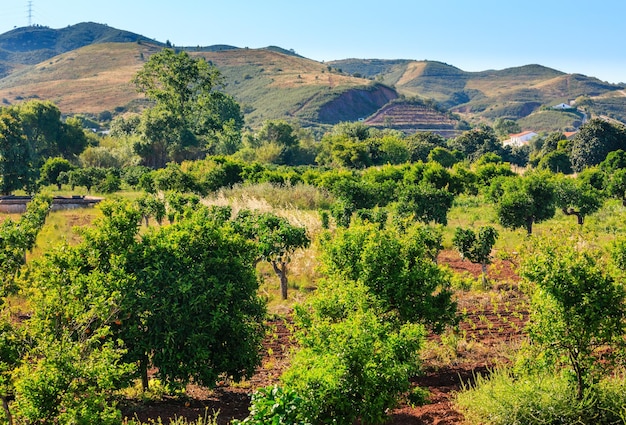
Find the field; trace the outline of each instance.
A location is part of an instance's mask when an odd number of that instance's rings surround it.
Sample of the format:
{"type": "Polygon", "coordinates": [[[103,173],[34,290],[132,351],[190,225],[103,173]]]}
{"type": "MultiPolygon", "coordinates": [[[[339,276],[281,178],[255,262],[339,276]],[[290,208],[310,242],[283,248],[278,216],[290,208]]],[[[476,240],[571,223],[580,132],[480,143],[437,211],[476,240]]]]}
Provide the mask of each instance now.
{"type": "MultiPolygon", "coordinates": [[[[448,215],[448,225],[443,230],[443,248],[438,257],[438,264],[450,271],[460,319],[458,326],[446,330],[440,335],[430,334],[422,351],[422,373],[411,381],[412,385],[426,389],[429,395],[427,405],[415,406],[405,397],[389,415],[389,424],[463,424],[463,416],[454,407],[454,394],[478,375],[487,375],[494,366],[509,364],[525,339],[524,328],[529,315],[528,298],[521,288],[517,271],[519,250],[527,239],[523,231],[506,230],[497,225],[500,236],[495,246],[493,263],[488,268],[488,287],[481,286],[481,266],[461,259],[451,242],[454,228],[492,224],[497,220],[494,209],[479,196],[459,195],[448,215]]],[[[217,424],[228,424],[233,419],[244,419],[248,413],[251,393],[257,388],[280,383],[281,372],[289,365],[291,351],[294,347],[292,312],[295,304],[307,298],[315,289],[320,273],[317,269],[318,246],[314,243],[305,251],[296,254],[290,267],[290,295],[287,301],[280,300],[277,278],[267,263],[259,263],[258,270],[261,281],[260,293],[267,301],[269,313],[262,362],[251,379],[240,382],[220,381],[214,390],[188,384],[183,396],[168,396],[156,380],[147,394],[138,389],[125,391],[122,403],[124,417],[148,423],[159,419],[166,423],[177,418],[192,421],[217,414],[217,424]]],[[[223,191],[203,202],[213,205],[230,205],[234,212],[246,208],[270,211],[288,218],[293,223],[307,227],[313,240],[322,230],[317,211],[297,208],[290,204],[287,194],[292,195],[291,202],[310,197],[310,193],[276,189],[266,184],[223,191]]],[[[602,209],[589,218],[583,228],[577,228],[572,218],[559,213],[554,218],[536,226],[535,234],[583,233],[596,244],[606,245],[626,229],[623,205],[609,200],[602,209]]],[[[101,213],[96,209],[51,212],[38,238],[37,246],[28,256],[33,260],[60,242],[77,243],[80,238],[74,227],[89,226],[101,213]]],[[[17,316],[27,314],[27,306],[15,302],[13,312],[17,316]]],[[[319,205],[329,200],[309,199],[311,203],[319,205]]],[[[137,194],[127,193],[123,197],[134,198],[137,194]]]]}

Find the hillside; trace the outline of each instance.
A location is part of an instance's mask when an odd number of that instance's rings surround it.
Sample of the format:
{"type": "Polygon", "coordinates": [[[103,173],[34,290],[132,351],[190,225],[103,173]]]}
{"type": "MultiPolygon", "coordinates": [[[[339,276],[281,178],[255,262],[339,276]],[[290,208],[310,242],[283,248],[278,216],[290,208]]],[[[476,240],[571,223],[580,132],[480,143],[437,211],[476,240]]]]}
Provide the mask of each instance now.
{"type": "MultiPolygon", "coordinates": [[[[580,96],[587,96],[593,99],[592,113],[608,116],[626,122],[626,98],[622,87],[604,82],[597,79],[579,74],[568,74],[539,65],[529,65],[501,70],[492,70],[477,72],[467,72],[453,66],[441,62],[398,60],[368,60],[348,59],[328,63],[350,74],[355,73],[376,79],[395,88],[401,94],[434,99],[471,122],[484,121],[491,122],[499,117],[515,119],[525,118],[538,111],[541,107],[573,100],[580,96]]],[[[554,123],[557,128],[562,124],[554,123]]]]}
{"type": "Polygon", "coordinates": [[[407,133],[414,133],[420,131],[429,131],[440,134],[445,137],[453,137],[466,128],[462,121],[450,114],[441,111],[421,101],[415,100],[397,99],[390,102],[363,122],[369,126],[381,128],[392,128],[401,130],[407,133]]]}
{"type": "MultiPolygon", "coordinates": [[[[322,63],[308,59],[276,46],[259,49],[240,48],[228,45],[185,48],[192,56],[202,56],[217,66],[225,77],[225,88],[242,106],[248,127],[256,128],[269,119],[296,120],[303,126],[322,128],[344,121],[362,120],[371,125],[414,131],[425,129],[458,129],[464,126],[438,110],[448,110],[469,123],[491,122],[500,117],[515,119],[537,131],[550,131],[555,128],[577,128],[581,117],[542,113],[547,106],[585,96],[590,99],[590,113],[626,122],[626,93],[622,87],[579,74],[567,74],[539,65],[529,65],[501,70],[467,72],[443,62],[406,60],[351,59],[322,63]],[[422,104],[419,112],[412,103],[389,103],[397,98],[417,98],[436,101],[438,108],[430,108],[431,101],[422,104]]],[[[45,99],[55,102],[64,114],[138,111],[145,103],[129,81],[152,54],[160,50],[165,45],[137,34],[94,23],[83,23],[56,30],[44,27],[19,28],[0,35],[0,99],[5,106],[29,99],[45,99]]]]}
{"type": "Polygon", "coordinates": [[[353,121],[372,114],[388,102],[398,96],[395,90],[370,80],[339,73],[322,64],[276,48],[264,49],[233,49],[218,51],[207,51],[191,52],[192,55],[201,56],[218,66],[228,82],[226,90],[242,104],[248,125],[256,126],[265,120],[278,118],[297,119],[305,125],[331,125],[343,121],[353,121]]]}
{"type": "MultiPolygon", "coordinates": [[[[304,58],[277,47],[262,49],[242,49],[230,46],[213,46],[188,50],[192,56],[206,58],[219,68],[225,79],[227,92],[233,95],[242,105],[248,126],[256,127],[268,119],[295,119],[307,126],[331,125],[343,121],[350,121],[370,115],[398,96],[395,90],[370,80],[337,73],[321,63],[304,58]]],[[[0,98],[4,104],[13,104],[30,98],[52,100],[66,114],[82,113],[97,114],[103,111],[137,110],[142,103],[142,98],[130,82],[132,78],[150,56],[161,49],[161,45],[146,42],[118,43],[109,42],[92,44],[57,55],[35,65],[21,65],[6,77],[0,79],[0,98]]]]}
{"type": "Polygon", "coordinates": [[[4,104],[13,104],[23,100],[31,99],[52,100],[64,114],[82,113],[97,114],[105,110],[113,111],[118,107],[131,107],[140,97],[130,82],[131,78],[142,66],[147,56],[159,50],[158,46],[134,43],[104,43],[91,45],[58,55],[36,65],[23,68],[0,80],[0,97],[4,104]]]}
{"type": "MultiPolygon", "coordinates": [[[[106,43],[149,42],[160,44],[138,34],[113,28],[106,25],[93,23],[81,23],[60,29],[52,29],[48,27],[36,26],[18,28],[0,35],[0,62],[7,64],[9,68],[17,64],[26,65],[34,65],[60,54],[93,44],[106,43]]],[[[0,73],[0,77],[6,75],[0,73]]]]}

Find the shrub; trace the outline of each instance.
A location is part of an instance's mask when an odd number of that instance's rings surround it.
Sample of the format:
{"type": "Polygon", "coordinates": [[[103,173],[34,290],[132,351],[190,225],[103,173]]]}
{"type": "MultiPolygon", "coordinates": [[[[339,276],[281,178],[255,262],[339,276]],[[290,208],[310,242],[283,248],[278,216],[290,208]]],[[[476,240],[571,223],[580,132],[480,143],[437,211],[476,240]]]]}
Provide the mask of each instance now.
{"type": "MultiPolygon", "coordinates": [[[[425,333],[423,326],[414,324],[399,325],[369,309],[353,313],[344,311],[348,316],[339,322],[331,319],[313,320],[300,339],[303,346],[296,354],[291,366],[282,377],[286,387],[293,390],[303,398],[305,415],[314,423],[334,423],[340,425],[351,425],[357,418],[364,424],[379,424],[385,422],[387,410],[395,406],[400,395],[409,389],[409,378],[418,372],[419,352],[425,333]]],[[[345,303],[346,308],[350,308],[351,303],[345,303]]],[[[349,299],[352,295],[345,294],[349,299]]]]}
{"type": "Polygon", "coordinates": [[[242,421],[234,420],[230,425],[264,425],[268,424],[277,425],[311,425],[304,417],[303,406],[304,401],[292,390],[286,389],[278,386],[268,387],[258,389],[252,396],[249,416],[242,421]]]}

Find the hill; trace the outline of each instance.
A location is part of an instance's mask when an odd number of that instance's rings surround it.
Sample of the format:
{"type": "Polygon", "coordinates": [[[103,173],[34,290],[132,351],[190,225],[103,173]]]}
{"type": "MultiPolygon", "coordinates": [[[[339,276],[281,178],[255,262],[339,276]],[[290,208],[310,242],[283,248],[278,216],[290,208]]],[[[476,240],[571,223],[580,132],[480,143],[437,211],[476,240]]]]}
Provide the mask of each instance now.
{"type": "MultiPolygon", "coordinates": [[[[302,57],[292,52],[273,46],[263,49],[246,49],[222,45],[188,49],[190,55],[204,58],[217,66],[225,78],[227,92],[231,94],[242,104],[248,126],[257,127],[266,119],[294,119],[307,126],[323,126],[371,115],[389,101],[398,97],[397,91],[376,82],[339,73],[320,63],[302,57]]],[[[96,115],[104,111],[138,111],[142,104],[142,99],[130,82],[132,78],[150,56],[162,48],[161,44],[139,40],[134,42],[98,42],[56,55],[34,65],[14,64],[13,71],[0,80],[0,98],[5,105],[35,98],[51,100],[66,114],[85,113],[96,115]]]]}
{"type": "Polygon", "coordinates": [[[420,131],[430,131],[441,135],[445,137],[453,137],[468,127],[454,115],[442,110],[436,106],[415,98],[411,99],[400,98],[392,101],[387,104],[373,115],[364,120],[365,124],[373,127],[382,128],[392,128],[400,130],[406,133],[414,133],[420,131]]]}
{"type": "MultiPolygon", "coordinates": [[[[371,125],[414,131],[425,129],[451,130],[464,128],[458,117],[470,123],[491,122],[501,117],[519,120],[526,125],[537,125],[535,131],[577,127],[581,117],[542,113],[547,106],[587,96],[592,113],[626,122],[626,94],[623,87],[578,74],[567,74],[539,65],[530,65],[500,70],[468,72],[442,62],[406,60],[351,59],[322,63],[302,57],[293,51],[274,46],[256,50],[227,45],[183,48],[192,55],[205,58],[217,66],[225,77],[225,91],[233,95],[242,106],[248,126],[255,128],[268,119],[285,119],[297,121],[304,126],[322,128],[344,121],[362,120],[371,125]],[[402,103],[398,99],[416,99],[428,100],[418,105],[411,101],[402,103]]],[[[34,98],[52,100],[64,114],[139,111],[145,102],[129,81],[152,54],[163,48],[164,44],[134,33],[94,23],[83,23],[56,30],[45,27],[19,28],[0,35],[0,100],[7,105],[34,98]]]]}
{"type": "MultiPolygon", "coordinates": [[[[349,73],[372,77],[395,88],[400,94],[434,99],[447,108],[471,122],[485,121],[492,122],[497,118],[519,119],[528,117],[545,106],[571,101],[581,96],[586,96],[593,99],[592,111],[599,115],[608,115],[622,121],[626,121],[626,96],[621,86],[603,82],[595,78],[577,74],[568,74],[539,65],[529,65],[499,70],[490,70],[478,72],[467,72],[448,64],[431,61],[348,59],[328,63],[349,73]]],[[[564,123],[545,121],[545,113],[543,123],[547,123],[549,127],[561,127],[564,123]]],[[[575,118],[567,126],[576,126],[575,118]]],[[[557,115],[558,121],[562,121],[563,115],[557,115]]]]}
{"type": "Polygon", "coordinates": [[[5,63],[5,66],[18,65],[34,65],[53,57],[89,45],[103,43],[150,42],[157,44],[161,44],[141,35],[113,28],[106,25],[88,22],[90,23],[81,23],[60,29],[53,29],[42,26],[34,26],[18,28],[0,35],[0,61],[5,63]]]}

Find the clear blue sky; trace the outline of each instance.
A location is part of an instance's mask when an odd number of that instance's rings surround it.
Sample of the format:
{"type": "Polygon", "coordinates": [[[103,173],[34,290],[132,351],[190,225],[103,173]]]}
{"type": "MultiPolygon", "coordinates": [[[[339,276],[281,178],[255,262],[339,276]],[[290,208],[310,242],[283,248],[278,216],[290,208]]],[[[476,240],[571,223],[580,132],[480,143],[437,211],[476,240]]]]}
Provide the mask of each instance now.
{"type": "MultiPolygon", "coordinates": [[[[344,0],[320,0],[303,2],[280,0],[115,0],[98,1],[70,0],[32,0],[31,23],[56,28],[91,21],[134,32],[163,42],[167,40],[178,46],[225,44],[241,47],[259,48],[274,45],[294,50],[303,56],[320,61],[350,58],[406,59],[442,61],[467,71],[498,69],[529,64],[540,64],[568,73],[581,73],[614,83],[626,82],[625,28],[626,0],[599,0],[595,2],[571,0],[344,0]]],[[[29,24],[29,0],[2,0],[0,7],[0,33],[29,24]]]]}

